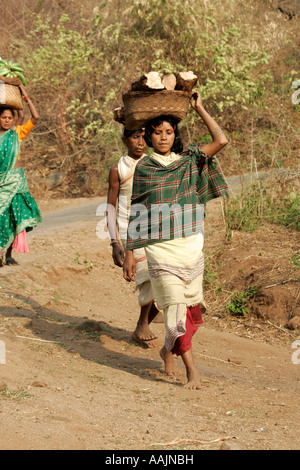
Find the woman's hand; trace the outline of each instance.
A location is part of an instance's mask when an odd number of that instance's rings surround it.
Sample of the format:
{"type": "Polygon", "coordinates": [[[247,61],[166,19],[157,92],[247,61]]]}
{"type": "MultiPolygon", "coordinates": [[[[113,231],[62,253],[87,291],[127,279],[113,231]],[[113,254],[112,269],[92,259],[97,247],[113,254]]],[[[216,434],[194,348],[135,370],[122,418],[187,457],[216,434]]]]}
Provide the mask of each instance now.
{"type": "Polygon", "coordinates": [[[136,262],[133,255],[133,251],[131,250],[127,250],[125,255],[125,259],[123,265],[123,276],[126,281],[130,282],[135,280],[136,268],[136,262]]]}
{"type": "Polygon", "coordinates": [[[194,91],[190,99],[190,102],[193,109],[196,109],[202,106],[202,99],[200,94],[199,91],[194,91]]]}
{"type": "Polygon", "coordinates": [[[124,255],[124,251],[120,244],[118,243],[114,243],[113,246],[113,250],[112,255],[114,263],[116,266],[123,267],[124,255]]]}
{"type": "Polygon", "coordinates": [[[22,96],[25,102],[26,100],[27,102],[28,95],[26,91],[24,86],[21,83],[19,86],[22,96]]]}

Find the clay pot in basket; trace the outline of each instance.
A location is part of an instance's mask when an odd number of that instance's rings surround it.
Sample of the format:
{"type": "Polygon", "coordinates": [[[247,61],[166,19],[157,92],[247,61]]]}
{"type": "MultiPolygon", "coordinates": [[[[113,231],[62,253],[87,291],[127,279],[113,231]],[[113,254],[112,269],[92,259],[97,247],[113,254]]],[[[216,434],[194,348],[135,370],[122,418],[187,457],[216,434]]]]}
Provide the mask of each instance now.
{"type": "Polygon", "coordinates": [[[159,91],[131,91],[123,94],[123,98],[125,115],[125,125],[127,129],[132,130],[138,129],[144,127],[148,121],[162,115],[171,116],[179,121],[183,120],[188,112],[190,93],[179,90],[163,90],[159,91]]]}
{"type": "Polygon", "coordinates": [[[23,102],[20,90],[18,84],[20,82],[19,79],[9,79],[5,77],[0,77],[0,108],[7,107],[16,110],[24,110],[23,102]]]}

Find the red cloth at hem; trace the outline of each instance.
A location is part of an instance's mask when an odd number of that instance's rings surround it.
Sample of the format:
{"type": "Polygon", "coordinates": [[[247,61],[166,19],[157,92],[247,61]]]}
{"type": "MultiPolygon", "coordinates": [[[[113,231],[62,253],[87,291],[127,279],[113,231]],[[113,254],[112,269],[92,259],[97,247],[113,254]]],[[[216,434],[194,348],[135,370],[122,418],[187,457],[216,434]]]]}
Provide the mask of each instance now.
{"type": "Polygon", "coordinates": [[[17,235],[12,245],[12,249],[13,247],[17,253],[29,253],[29,248],[27,242],[27,238],[26,229],[21,232],[21,233],[17,235]]]}
{"type": "Polygon", "coordinates": [[[191,341],[193,336],[197,331],[199,325],[203,323],[203,319],[201,314],[200,305],[191,307],[187,307],[186,330],[185,334],[177,338],[177,339],[172,350],[171,349],[172,354],[176,354],[177,356],[181,356],[187,351],[191,349],[192,345],[191,341]]]}

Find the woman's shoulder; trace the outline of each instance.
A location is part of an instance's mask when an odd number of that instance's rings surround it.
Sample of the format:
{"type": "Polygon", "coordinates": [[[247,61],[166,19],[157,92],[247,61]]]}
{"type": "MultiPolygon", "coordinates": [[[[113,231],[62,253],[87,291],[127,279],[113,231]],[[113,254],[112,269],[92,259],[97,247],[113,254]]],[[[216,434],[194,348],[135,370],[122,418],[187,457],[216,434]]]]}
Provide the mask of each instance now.
{"type": "Polygon", "coordinates": [[[203,145],[199,142],[200,143],[190,144],[191,145],[187,148],[189,149],[181,155],[186,156],[194,156],[192,155],[206,157],[207,159],[208,155],[206,153],[201,150],[202,146],[203,145]]]}
{"type": "Polygon", "coordinates": [[[24,124],[17,126],[16,130],[21,140],[22,140],[29,135],[28,134],[32,131],[35,126],[31,119],[27,119],[29,120],[24,124]]]}
{"type": "Polygon", "coordinates": [[[141,158],[140,158],[136,164],[136,168],[142,168],[151,164],[152,159],[151,158],[149,155],[145,155],[141,158]]]}

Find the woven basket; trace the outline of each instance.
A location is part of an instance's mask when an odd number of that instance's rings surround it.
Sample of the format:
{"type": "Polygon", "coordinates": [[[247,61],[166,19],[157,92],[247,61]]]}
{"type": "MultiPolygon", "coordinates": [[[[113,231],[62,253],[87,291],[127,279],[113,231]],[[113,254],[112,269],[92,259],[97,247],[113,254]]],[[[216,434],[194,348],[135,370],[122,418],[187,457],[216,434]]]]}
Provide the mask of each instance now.
{"type": "Polygon", "coordinates": [[[180,121],[184,119],[189,109],[189,100],[190,94],[184,91],[166,90],[162,90],[160,91],[134,91],[123,94],[123,99],[125,111],[125,125],[127,129],[132,130],[138,129],[144,127],[148,121],[160,116],[165,115],[170,116],[180,121]]]}
{"type": "Polygon", "coordinates": [[[2,82],[0,77],[0,107],[7,107],[16,110],[24,110],[22,98],[20,90],[18,86],[7,84],[2,82]]]}

